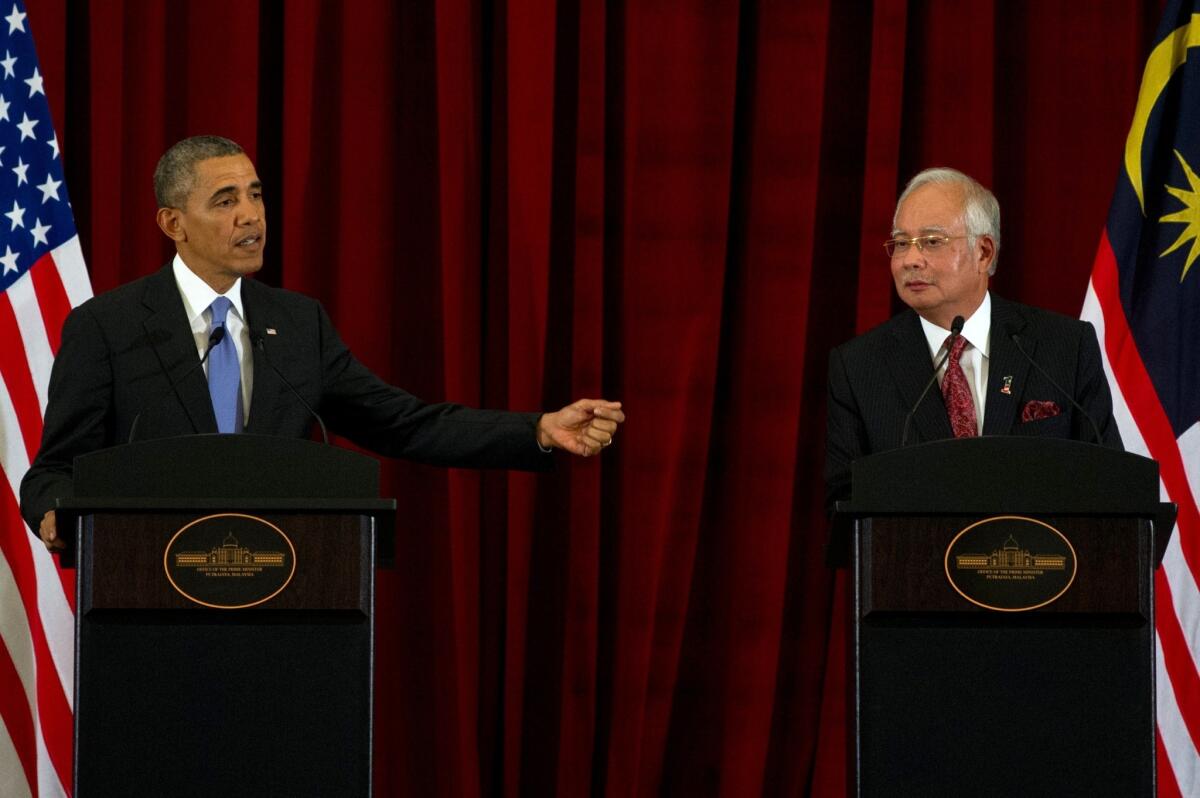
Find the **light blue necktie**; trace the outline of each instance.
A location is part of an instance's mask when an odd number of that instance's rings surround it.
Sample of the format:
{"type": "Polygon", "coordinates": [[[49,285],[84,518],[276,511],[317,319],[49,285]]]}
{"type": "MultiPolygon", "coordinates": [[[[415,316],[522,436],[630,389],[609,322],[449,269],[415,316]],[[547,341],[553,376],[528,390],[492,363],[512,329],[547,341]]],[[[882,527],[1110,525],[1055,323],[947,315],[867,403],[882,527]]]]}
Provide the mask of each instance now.
{"type": "MultiPolygon", "coordinates": [[[[232,433],[241,432],[243,428],[239,359],[232,336],[226,327],[226,334],[220,343],[211,350],[208,362],[208,384],[219,433],[232,433]]],[[[219,296],[210,306],[212,316],[210,332],[220,327],[225,327],[227,315],[232,303],[227,297],[219,296]]]]}

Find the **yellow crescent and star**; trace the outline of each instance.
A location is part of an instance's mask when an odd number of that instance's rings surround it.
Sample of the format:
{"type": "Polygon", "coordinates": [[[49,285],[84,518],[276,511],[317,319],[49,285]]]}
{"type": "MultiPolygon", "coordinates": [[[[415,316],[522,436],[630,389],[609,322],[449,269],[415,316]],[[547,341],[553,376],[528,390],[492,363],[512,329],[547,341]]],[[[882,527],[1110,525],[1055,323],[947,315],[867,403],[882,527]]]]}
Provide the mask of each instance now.
{"type": "MultiPolygon", "coordinates": [[[[1156,46],[1147,60],[1134,117],[1125,147],[1125,166],[1144,215],[1145,207],[1142,172],[1142,151],[1146,126],[1154,106],[1165,90],[1172,76],[1186,61],[1191,48],[1200,47],[1200,14],[1193,14],[1189,22],[1173,31],[1156,46]]],[[[1179,200],[1185,206],[1176,212],[1160,217],[1159,221],[1183,224],[1184,228],[1175,242],[1159,256],[1164,257],[1191,241],[1191,246],[1180,277],[1181,284],[1192,266],[1200,256],[1200,179],[1179,151],[1174,150],[1189,184],[1189,189],[1164,186],[1167,192],[1179,200]]]]}

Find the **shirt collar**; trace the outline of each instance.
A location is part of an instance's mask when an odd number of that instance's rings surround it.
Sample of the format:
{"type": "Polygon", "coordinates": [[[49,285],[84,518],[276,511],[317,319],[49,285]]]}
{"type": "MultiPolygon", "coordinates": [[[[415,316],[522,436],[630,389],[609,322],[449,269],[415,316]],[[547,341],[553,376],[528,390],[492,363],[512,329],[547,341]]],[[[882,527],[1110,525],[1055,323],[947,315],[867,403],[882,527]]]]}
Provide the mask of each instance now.
{"type": "MultiPolygon", "coordinates": [[[[983,300],[978,308],[965,323],[961,335],[985,357],[989,357],[989,338],[991,322],[991,309],[990,292],[986,292],[983,300]]],[[[951,331],[920,317],[921,326],[926,338],[932,358],[936,358],[951,331]]]]}
{"type": "MultiPolygon", "coordinates": [[[[177,252],[173,260],[172,267],[176,283],[184,303],[186,313],[190,324],[194,323],[220,294],[215,291],[188,267],[177,252]]],[[[242,282],[240,276],[224,295],[231,301],[233,310],[241,321],[245,319],[242,305],[241,288],[242,282]]]]}

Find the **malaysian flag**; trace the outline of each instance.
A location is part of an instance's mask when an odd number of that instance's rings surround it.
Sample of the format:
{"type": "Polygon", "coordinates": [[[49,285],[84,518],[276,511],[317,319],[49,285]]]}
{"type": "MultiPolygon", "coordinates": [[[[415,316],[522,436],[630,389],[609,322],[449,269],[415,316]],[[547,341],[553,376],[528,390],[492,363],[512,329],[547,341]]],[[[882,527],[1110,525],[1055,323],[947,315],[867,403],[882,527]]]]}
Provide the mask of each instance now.
{"type": "Polygon", "coordinates": [[[1169,3],[1144,70],[1138,101],[1125,149],[1123,163],[1081,315],[1096,326],[1114,399],[1115,414],[1126,448],[1159,461],[1163,496],[1179,505],[1177,525],[1156,578],[1158,773],[1160,795],[1200,795],[1200,592],[1200,514],[1196,505],[1200,489],[1200,176],[1200,0],[1174,0],[1169,3]]]}
{"type": "Polygon", "coordinates": [[[73,577],[58,570],[51,556],[25,526],[18,509],[18,486],[39,445],[52,360],[59,344],[60,329],[69,310],[92,295],[64,182],[62,161],[24,4],[16,1],[7,16],[0,16],[0,243],[0,463],[7,488],[0,488],[0,753],[0,796],[57,796],[72,792],[73,577]]]}

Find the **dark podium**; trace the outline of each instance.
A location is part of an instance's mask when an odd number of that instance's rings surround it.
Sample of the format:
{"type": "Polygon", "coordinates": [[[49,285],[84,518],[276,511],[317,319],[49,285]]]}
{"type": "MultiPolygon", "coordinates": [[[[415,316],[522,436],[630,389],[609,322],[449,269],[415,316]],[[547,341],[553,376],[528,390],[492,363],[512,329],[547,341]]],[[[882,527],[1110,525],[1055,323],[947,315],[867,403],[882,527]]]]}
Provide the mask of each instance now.
{"type": "Polygon", "coordinates": [[[1153,460],[1080,442],[1018,437],[989,437],[928,443],[866,457],[852,465],[852,500],[838,503],[832,553],[852,566],[850,788],[860,796],[1155,795],[1155,659],[1153,575],[1174,522],[1174,506],[1159,502],[1158,466],[1153,460]]]}
{"type": "Polygon", "coordinates": [[[60,529],[75,528],[74,547],[64,554],[65,565],[77,561],[75,712],[75,794],[81,797],[121,795],[220,796],[368,796],[371,787],[374,570],[377,559],[388,557],[395,502],[379,499],[378,463],[362,455],[308,441],[244,435],[206,435],[141,442],[98,452],[76,459],[74,499],[60,503],[60,529]]]}

